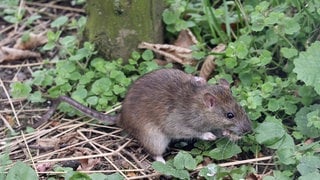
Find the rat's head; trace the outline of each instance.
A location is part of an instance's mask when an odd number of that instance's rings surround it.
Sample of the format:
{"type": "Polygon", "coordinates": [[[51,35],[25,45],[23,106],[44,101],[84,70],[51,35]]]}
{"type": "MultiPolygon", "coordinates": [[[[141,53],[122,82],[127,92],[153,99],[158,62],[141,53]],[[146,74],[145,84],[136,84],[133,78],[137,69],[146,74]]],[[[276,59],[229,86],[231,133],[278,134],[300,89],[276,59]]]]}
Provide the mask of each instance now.
{"type": "Polygon", "coordinates": [[[209,85],[207,91],[203,95],[203,100],[205,107],[205,112],[206,117],[210,120],[214,127],[222,131],[222,135],[227,137],[232,140],[236,140],[240,139],[240,136],[252,130],[251,123],[246,113],[243,108],[239,105],[233,97],[230,89],[229,84],[226,80],[222,79],[218,85],[212,86],[209,85]]]}

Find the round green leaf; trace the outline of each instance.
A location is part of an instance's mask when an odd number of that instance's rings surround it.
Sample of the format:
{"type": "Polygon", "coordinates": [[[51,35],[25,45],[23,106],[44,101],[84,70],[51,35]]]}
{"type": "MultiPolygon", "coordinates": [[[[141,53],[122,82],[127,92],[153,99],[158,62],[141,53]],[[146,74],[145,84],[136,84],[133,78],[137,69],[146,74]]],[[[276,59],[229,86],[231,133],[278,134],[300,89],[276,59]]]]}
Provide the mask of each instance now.
{"type": "Polygon", "coordinates": [[[284,129],[280,124],[281,123],[271,122],[264,122],[260,124],[259,124],[257,128],[255,129],[256,133],[256,139],[258,143],[263,144],[267,146],[271,146],[279,141],[283,138],[285,134],[285,130],[284,129]]]}
{"type": "Polygon", "coordinates": [[[7,175],[7,176],[6,180],[15,180],[19,179],[28,180],[34,180],[39,179],[35,171],[29,166],[25,163],[18,161],[20,162],[15,163],[15,164],[9,171],[7,175]]]}
{"type": "Polygon", "coordinates": [[[320,46],[320,41],[315,41],[305,52],[301,52],[298,57],[294,59],[294,63],[295,67],[293,71],[297,74],[297,78],[303,81],[307,84],[305,85],[313,86],[318,94],[320,95],[320,78],[319,74],[320,66],[320,50],[319,52],[320,46]]]}

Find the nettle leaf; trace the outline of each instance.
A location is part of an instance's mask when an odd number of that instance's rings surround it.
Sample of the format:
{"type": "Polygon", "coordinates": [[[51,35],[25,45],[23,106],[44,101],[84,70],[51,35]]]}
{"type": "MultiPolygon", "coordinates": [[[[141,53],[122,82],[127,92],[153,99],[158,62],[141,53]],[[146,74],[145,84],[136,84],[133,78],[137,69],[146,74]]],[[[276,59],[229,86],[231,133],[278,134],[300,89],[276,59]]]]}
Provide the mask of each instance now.
{"type": "Polygon", "coordinates": [[[320,64],[320,50],[319,52],[320,46],[320,41],[315,41],[305,52],[301,52],[298,57],[294,59],[294,63],[295,67],[293,71],[297,73],[297,77],[298,79],[303,81],[306,85],[313,86],[318,94],[320,95],[320,78],[319,74],[320,64]]]}
{"type": "Polygon", "coordinates": [[[219,141],[216,148],[210,151],[205,155],[207,155],[217,160],[227,159],[232,157],[241,152],[242,152],[239,146],[236,144],[226,139],[219,141]]]}
{"type": "Polygon", "coordinates": [[[312,138],[315,138],[320,136],[320,129],[316,128],[318,127],[311,126],[308,126],[309,123],[308,114],[311,122],[313,118],[313,116],[318,114],[317,111],[319,111],[320,107],[320,105],[313,105],[311,106],[301,108],[298,112],[297,112],[295,117],[294,120],[296,122],[297,128],[302,134],[312,138]]]}
{"type": "Polygon", "coordinates": [[[31,91],[32,90],[30,86],[24,83],[19,82],[15,82],[10,85],[11,89],[11,93],[12,97],[17,98],[25,98],[29,96],[31,91]]]}
{"type": "Polygon", "coordinates": [[[185,168],[190,170],[194,170],[196,167],[197,163],[195,159],[188,153],[183,151],[180,151],[174,158],[174,163],[173,161],[174,166],[178,169],[183,169],[185,168]]]}
{"type": "Polygon", "coordinates": [[[7,176],[6,180],[14,180],[18,179],[29,180],[33,180],[38,179],[38,177],[35,171],[29,166],[25,163],[18,161],[20,162],[15,163],[15,164],[9,171],[7,175],[7,176]]]}
{"type": "Polygon", "coordinates": [[[286,133],[284,129],[280,123],[272,122],[264,122],[260,124],[259,124],[257,128],[255,129],[256,133],[256,140],[259,144],[263,144],[269,147],[280,141],[285,135],[286,133]]]}

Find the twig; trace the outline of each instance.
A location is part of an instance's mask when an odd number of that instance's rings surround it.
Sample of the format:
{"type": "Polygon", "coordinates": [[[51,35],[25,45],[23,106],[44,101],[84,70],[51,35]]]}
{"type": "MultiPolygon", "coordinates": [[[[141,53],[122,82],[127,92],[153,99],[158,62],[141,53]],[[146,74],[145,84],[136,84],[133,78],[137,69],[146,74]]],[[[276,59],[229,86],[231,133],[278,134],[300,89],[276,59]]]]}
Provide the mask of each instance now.
{"type": "Polygon", "coordinates": [[[22,134],[23,140],[24,142],[29,156],[31,160],[33,166],[36,172],[38,177],[39,177],[39,174],[38,174],[36,166],[34,161],[32,155],[28,146],[28,143],[27,142],[24,134],[22,130],[21,132],[21,136],[22,134]]]}
{"type": "Polygon", "coordinates": [[[43,3],[33,2],[29,2],[29,1],[25,3],[28,5],[30,5],[37,6],[50,8],[64,10],[71,11],[81,13],[85,13],[85,10],[77,8],[74,8],[62,6],[50,4],[43,3]]]}
{"type": "Polygon", "coordinates": [[[13,104],[9,94],[1,78],[0,79],[0,85],[2,86],[6,96],[7,96],[9,103],[13,111],[14,116],[16,120],[18,126],[20,127],[21,125],[16,112],[15,109],[14,105],[13,104]]]}
{"type": "Polygon", "coordinates": [[[256,162],[261,161],[269,160],[273,158],[273,156],[267,156],[265,157],[257,158],[245,160],[238,161],[225,163],[218,164],[219,166],[224,167],[239,165],[243,164],[247,164],[256,162]]]}

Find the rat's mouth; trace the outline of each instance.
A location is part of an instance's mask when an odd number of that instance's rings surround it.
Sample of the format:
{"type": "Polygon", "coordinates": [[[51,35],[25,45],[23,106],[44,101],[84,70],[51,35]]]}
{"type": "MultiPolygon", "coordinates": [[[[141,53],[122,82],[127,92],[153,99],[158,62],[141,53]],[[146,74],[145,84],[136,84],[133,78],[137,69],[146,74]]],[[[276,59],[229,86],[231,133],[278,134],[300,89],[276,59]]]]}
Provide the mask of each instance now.
{"type": "Polygon", "coordinates": [[[241,136],[240,136],[229,130],[224,130],[222,133],[222,135],[227,137],[231,140],[233,141],[237,141],[237,140],[241,139],[241,136]]]}

